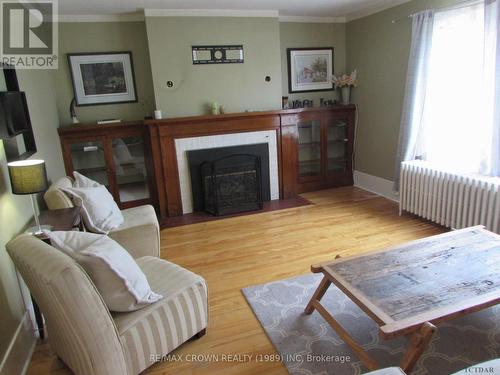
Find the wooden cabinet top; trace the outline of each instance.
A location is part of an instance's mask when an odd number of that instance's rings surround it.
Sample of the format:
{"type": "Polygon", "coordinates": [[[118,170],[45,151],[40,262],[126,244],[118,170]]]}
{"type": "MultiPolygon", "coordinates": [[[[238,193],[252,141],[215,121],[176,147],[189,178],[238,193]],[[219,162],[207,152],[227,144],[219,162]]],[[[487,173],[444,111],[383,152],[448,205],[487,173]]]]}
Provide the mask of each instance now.
{"type": "Polygon", "coordinates": [[[294,109],[267,111],[242,112],[217,115],[207,115],[169,118],[158,120],[148,120],[126,121],[118,123],[104,124],[91,123],[85,124],[75,124],[62,126],[58,128],[59,135],[68,135],[92,131],[118,131],[135,127],[160,126],[176,125],[181,123],[190,124],[194,124],[202,122],[223,121],[247,118],[280,116],[306,113],[336,111],[351,111],[355,109],[355,105],[339,105],[331,107],[298,108],[294,109]]]}

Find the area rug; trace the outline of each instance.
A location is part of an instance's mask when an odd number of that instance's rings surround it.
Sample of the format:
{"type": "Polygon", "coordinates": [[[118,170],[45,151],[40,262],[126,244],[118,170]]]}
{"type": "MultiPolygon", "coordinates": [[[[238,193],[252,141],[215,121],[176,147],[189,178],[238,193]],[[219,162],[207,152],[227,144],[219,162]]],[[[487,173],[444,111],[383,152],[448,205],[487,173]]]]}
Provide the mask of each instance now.
{"type": "MultiPolygon", "coordinates": [[[[251,287],[243,288],[243,293],[265,331],[280,355],[278,358],[263,358],[263,360],[281,360],[291,374],[317,375],[321,374],[344,375],[362,374],[368,371],[354,354],[316,311],[310,315],[304,315],[303,310],[321,279],[321,274],[310,274],[251,287]]],[[[500,349],[500,306],[496,306],[446,323],[440,324],[428,348],[419,360],[411,375],[446,375],[486,360],[499,357],[500,349]]],[[[323,298],[322,303],[382,367],[397,366],[405,350],[407,343],[404,338],[386,341],[378,338],[378,326],[337,288],[331,286],[323,298]]]]}

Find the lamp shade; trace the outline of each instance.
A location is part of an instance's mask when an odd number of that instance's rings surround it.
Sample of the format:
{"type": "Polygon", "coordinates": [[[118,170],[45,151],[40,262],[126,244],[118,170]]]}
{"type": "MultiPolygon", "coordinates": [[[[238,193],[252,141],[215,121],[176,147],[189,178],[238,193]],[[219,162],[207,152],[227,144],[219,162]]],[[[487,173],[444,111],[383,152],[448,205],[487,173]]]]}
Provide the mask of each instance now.
{"type": "Polygon", "coordinates": [[[45,164],[44,160],[22,160],[8,163],[8,169],[11,183],[12,193],[21,195],[24,194],[33,194],[46,190],[48,185],[45,164]]]}

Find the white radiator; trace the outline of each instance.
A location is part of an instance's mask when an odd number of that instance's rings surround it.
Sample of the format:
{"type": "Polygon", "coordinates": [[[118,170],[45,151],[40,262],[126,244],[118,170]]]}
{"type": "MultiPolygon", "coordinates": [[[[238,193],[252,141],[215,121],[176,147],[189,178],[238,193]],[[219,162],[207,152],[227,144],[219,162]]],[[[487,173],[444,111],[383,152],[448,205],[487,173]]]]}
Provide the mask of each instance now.
{"type": "Polygon", "coordinates": [[[500,179],[458,174],[448,172],[432,167],[428,163],[421,161],[402,162],[400,182],[400,214],[404,211],[415,214],[429,220],[450,228],[457,229],[475,225],[483,225],[489,230],[500,234],[500,179]]]}

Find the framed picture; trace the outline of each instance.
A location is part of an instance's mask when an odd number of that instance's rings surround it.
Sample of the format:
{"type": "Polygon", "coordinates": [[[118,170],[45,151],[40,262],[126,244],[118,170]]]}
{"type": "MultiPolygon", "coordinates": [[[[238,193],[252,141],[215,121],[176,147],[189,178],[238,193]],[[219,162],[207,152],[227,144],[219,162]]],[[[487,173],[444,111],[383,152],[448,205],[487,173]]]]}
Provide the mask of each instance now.
{"type": "Polygon", "coordinates": [[[78,106],[136,102],[138,101],[135,85],[132,56],[131,52],[126,52],[90,53],[80,53],[68,54],[68,58],[72,79],[75,99],[78,106]]]}
{"type": "Polygon", "coordinates": [[[289,93],[333,90],[334,86],[331,80],[333,72],[333,53],[334,49],[330,47],[324,48],[287,48],[288,65],[289,93]]]}

